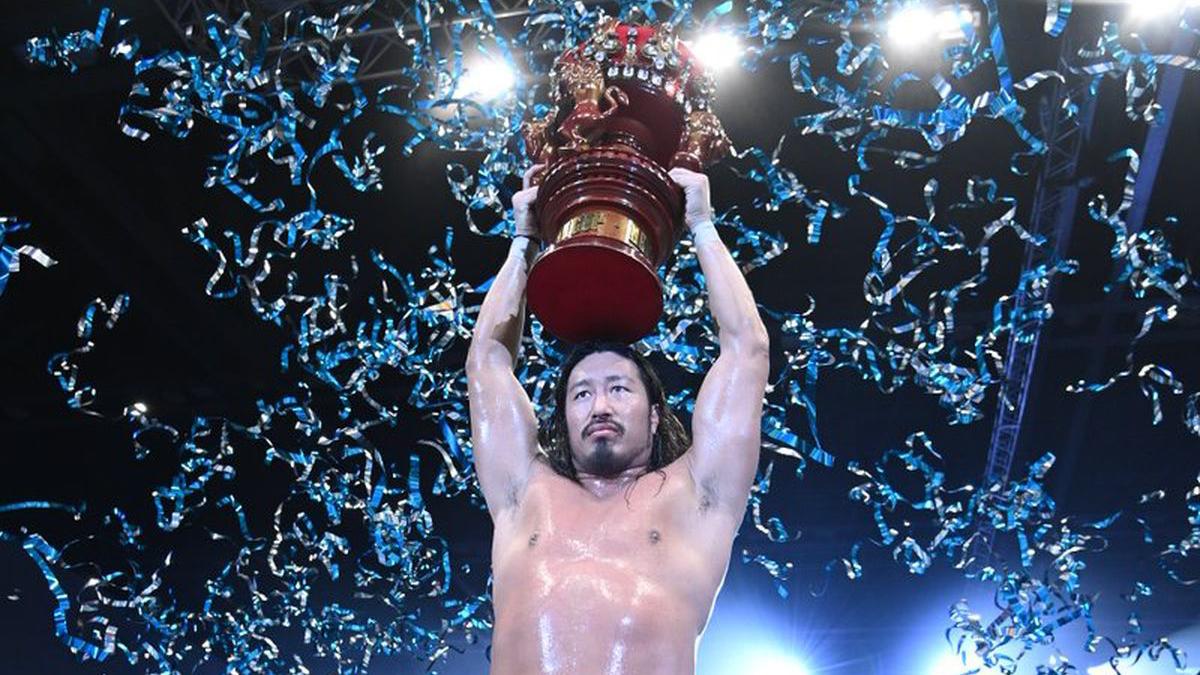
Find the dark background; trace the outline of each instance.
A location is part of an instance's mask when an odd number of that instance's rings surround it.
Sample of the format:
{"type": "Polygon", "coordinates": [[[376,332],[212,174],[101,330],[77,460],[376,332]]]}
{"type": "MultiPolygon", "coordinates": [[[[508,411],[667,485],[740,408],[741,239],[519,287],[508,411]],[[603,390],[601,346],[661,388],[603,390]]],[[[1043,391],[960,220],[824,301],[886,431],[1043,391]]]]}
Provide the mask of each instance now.
{"type": "MultiPolygon", "coordinates": [[[[213,129],[199,125],[186,140],[156,134],[142,143],[119,133],[115,119],[132,80],[130,64],[103,56],[74,74],[25,65],[21,56],[26,37],[94,27],[98,5],[83,1],[7,5],[0,26],[0,211],[34,223],[8,244],[36,243],[59,261],[50,270],[27,264],[0,298],[0,504],[30,499],[86,503],[99,512],[118,505],[152,528],[146,491],[163,472],[162,460],[134,461],[126,424],[71,411],[45,367],[51,355],[75,346],[74,325],[87,301],[129,292],[133,308],[85,361],[84,377],[101,391],[96,409],[116,416],[127,402],[144,401],[158,417],[182,424],[194,413],[246,419],[257,400],[279,393],[277,356],[287,336],[252,317],[243,298],[216,302],[203,293],[212,264],[179,230],[202,215],[215,225],[250,221],[252,214],[232,196],[201,185],[208,156],[220,149],[213,129]]],[[[734,561],[701,650],[701,672],[744,672],[736,656],[768,643],[802,657],[814,672],[927,672],[945,648],[946,607],[961,596],[985,609],[990,590],[939,564],[925,577],[911,577],[882,549],[866,547],[862,580],[826,579],[823,566],[872,532],[871,514],[845,500],[852,477],[812,466],[803,482],[780,483],[767,503],[803,536],[791,544],[767,546],[748,525],[735,545],[734,561]],[[790,597],[781,600],[763,569],[737,561],[742,547],[795,562],[790,597]]],[[[1200,441],[1183,430],[1180,398],[1166,398],[1163,424],[1150,425],[1150,407],[1131,378],[1098,395],[1068,395],[1063,387],[1081,378],[1102,379],[1123,367],[1126,350],[1149,303],[1102,291],[1111,274],[1111,231],[1087,218],[1081,203],[1068,253],[1082,269],[1057,287],[1056,315],[1044,333],[1014,471],[1048,450],[1060,457],[1049,482],[1062,514],[1100,518],[1159,487],[1169,492],[1155,523],[1167,541],[1184,533],[1183,493],[1196,482],[1200,441]]],[[[846,218],[828,222],[819,245],[805,244],[801,210],[755,215],[755,223],[785,231],[792,247],[749,279],[764,306],[796,311],[811,294],[818,326],[857,325],[866,313],[861,280],[881,226],[872,210],[844,192],[854,162],[824,138],[795,136],[786,141],[783,161],[801,180],[852,207],[846,218]]],[[[444,179],[445,163],[473,159],[423,146],[410,158],[392,150],[382,157],[384,191],[362,195],[329,180],[328,201],[357,221],[348,250],[378,249],[404,270],[418,268],[447,225],[459,225],[454,257],[464,281],[485,281],[501,261],[506,243],[469,234],[444,179]]],[[[909,388],[887,397],[848,372],[824,371],[817,400],[823,445],[843,460],[872,460],[920,428],[928,431],[945,458],[952,483],[979,483],[987,453],[995,394],[988,398],[986,420],[964,427],[949,427],[935,399],[909,388]]],[[[121,664],[79,664],[53,636],[50,597],[36,568],[18,546],[0,546],[0,617],[0,670],[7,672],[118,672],[121,664]]],[[[1156,595],[1139,608],[1147,638],[1187,631],[1200,616],[1198,591],[1165,582],[1129,520],[1116,525],[1112,545],[1086,572],[1101,598],[1097,611],[1102,632],[1121,634],[1129,607],[1117,597],[1138,580],[1155,581],[1156,595]]],[[[1188,73],[1150,205],[1148,225],[1177,214],[1181,223],[1166,228],[1180,256],[1194,263],[1200,258],[1195,159],[1200,148],[1200,76],[1188,73]]],[[[785,63],[721,78],[718,112],[737,145],[770,148],[812,104],[791,90],[785,63]]],[[[1019,145],[1004,123],[980,119],[934,170],[947,195],[960,197],[967,175],[995,176],[1003,193],[1020,197],[1019,220],[1027,220],[1037,178],[1010,175],[1006,166],[1019,145]]],[[[1147,127],[1125,119],[1119,82],[1103,82],[1095,126],[1081,157],[1085,201],[1102,190],[1116,200],[1125,166],[1104,161],[1123,146],[1141,147],[1147,127]]],[[[1040,32],[1042,4],[1015,2],[1002,7],[1016,77],[1054,65],[1060,44],[1040,32]]],[[[1194,309],[1146,339],[1137,362],[1159,361],[1192,387],[1200,380],[1199,323],[1194,309]]],[[[455,558],[486,570],[490,531],[487,516],[459,501],[434,504],[438,525],[455,543],[455,558]]],[[[111,5],[143,40],[143,53],[184,46],[162,3],[114,1],[111,5]]],[[[986,298],[964,307],[964,323],[982,329],[995,296],[1012,288],[1020,268],[1021,244],[1008,232],[993,246],[994,273],[986,298]]],[[[921,213],[920,176],[884,168],[867,176],[868,185],[901,212],[921,213]]],[[[67,514],[0,514],[0,527],[13,532],[23,526],[61,544],[77,534],[67,514]]],[[[716,206],[748,205],[756,193],[725,165],[712,170],[716,206]]],[[[400,450],[435,432],[416,419],[378,440],[400,450]]],[[[1112,7],[1079,7],[1068,31],[1087,34],[1112,7]]],[[[1102,660],[1081,654],[1082,632],[1066,632],[1059,645],[1080,666],[1102,660]]],[[[170,545],[195,558],[199,576],[206,554],[203,538],[180,537],[170,545]]],[[[389,148],[399,148],[408,132],[383,119],[374,128],[389,148]]],[[[451,661],[450,672],[482,672],[478,649],[451,661]]],[[[377,672],[421,672],[402,658],[375,660],[377,672]]],[[[247,462],[246,491],[270,476],[247,462]]],[[[1023,97],[1035,131],[1038,91],[1023,97]]],[[[695,384],[668,372],[671,386],[695,384]]]]}

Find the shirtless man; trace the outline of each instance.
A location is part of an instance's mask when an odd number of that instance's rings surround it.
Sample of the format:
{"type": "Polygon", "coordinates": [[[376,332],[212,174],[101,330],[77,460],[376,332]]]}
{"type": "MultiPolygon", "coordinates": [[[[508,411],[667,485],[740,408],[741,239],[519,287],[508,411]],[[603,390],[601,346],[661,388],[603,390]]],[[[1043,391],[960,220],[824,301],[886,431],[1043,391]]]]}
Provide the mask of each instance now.
{"type": "Polygon", "coordinates": [[[477,475],[495,528],[492,550],[495,621],[491,657],[493,675],[568,674],[573,675],[694,674],[698,644],[727,570],[733,541],[742,521],[759,456],[762,400],[768,376],[768,338],[748,285],[713,227],[707,176],[677,168],[670,175],[685,191],[687,225],[693,234],[719,332],[720,354],[697,395],[690,446],[685,430],[669,408],[659,379],[643,357],[621,344],[584,344],[565,362],[556,387],[554,417],[540,433],[532,404],[513,373],[524,323],[526,275],[536,253],[536,231],[530,212],[538,188],[528,186],[513,197],[517,236],[481,308],[467,361],[471,423],[477,475]]]}

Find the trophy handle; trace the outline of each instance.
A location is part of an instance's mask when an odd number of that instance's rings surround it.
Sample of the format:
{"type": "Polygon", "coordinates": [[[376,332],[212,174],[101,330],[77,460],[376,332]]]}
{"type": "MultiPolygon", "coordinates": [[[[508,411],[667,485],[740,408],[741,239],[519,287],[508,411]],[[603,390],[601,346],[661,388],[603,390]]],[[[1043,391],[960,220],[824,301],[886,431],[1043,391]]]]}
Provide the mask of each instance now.
{"type": "Polygon", "coordinates": [[[700,158],[695,154],[684,151],[679,151],[674,154],[670,168],[684,168],[694,172],[700,172],[704,169],[700,158]]]}
{"type": "Polygon", "coordinates": [[[555,153],[554,122],[558,115],[558,107],[552,107],[543,117],[535,118],[522,124],[520,131],[524,141],[527,155],[534,164],[546,164],[555,153]]]}
{"type": "Polygon", "coordinates": [[[732,145],[720,121],[715,114],[707,110],[697,110],[688,114],[679,144],[679,148],[672,158],[671,168],[680,167],[699,172],[707,165],[722,159],[730,154],[732,145]]]}
{"type": "Polygon", "coordinates": [[[557,133],[566,140],[559,150],[572,154],[589,149],[594,138],[603,133],[607,120],[622,107],[629,106],[629,97],[622,89],[614,85],[607,86],[599,67],[594,61],[568,62],[562,68],[562,76],[574,101],[571,111],[559,126],[557,133]]]}
{"type": "Polygon", "coordinates": [[[629,105],[629,98],[627,94],[617,86],[613,85],[608,87],[605,91],[603,97],[608,106],[602,113],[605,117],[611,116],[620,107],[629,105]]]}

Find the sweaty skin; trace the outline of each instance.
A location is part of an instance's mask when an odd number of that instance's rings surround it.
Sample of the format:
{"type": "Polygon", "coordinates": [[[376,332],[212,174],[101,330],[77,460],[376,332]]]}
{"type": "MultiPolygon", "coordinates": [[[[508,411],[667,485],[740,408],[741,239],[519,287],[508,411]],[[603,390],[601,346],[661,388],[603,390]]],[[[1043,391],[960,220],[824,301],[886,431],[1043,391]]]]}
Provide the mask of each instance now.
{"type": "Polygon", "coordinates": [[[492,552],[496,619],[492,651],[493,673],[652,673],[673,674],[694,673],[698,639],[706,624],[729,561],[732,540],[740,521],[703,507],[682,457],[661,472],[614,481],[613,489],[597,495],[560,476],[539,460],[534,464],[521,505],[496,521],[492,552]]]}
{"type": "MultiPolygon", "coordinates": [[[[668,466],[649,472],[652,439],[660,418],[633,362],[614,352],[590,353],[568,374],[565,416],[578,483],[556,473],[538,452],[536,415],[513,371],[524,321],[524,285],[536,249],[518,238],[482,305],[467,363],[476,472],[495,527],[492,548],[495,621],[491,654],[493,675],[562,674],[694,674],[698,644],[726,572],[757,465],[762,398],[769,365],[766,333],[745,280],[719,238],[705,236],[696,251],[709,288],[709,303],[719,326],[721,353],[698,393],[692,426],[693,446],[668,466]]],[[[684,188],[689,228],[711,218],[706,177],[678,168],[671,175],[684,188]]],[[[518,234],[533,234],[527,211],[537,192],[529,186],[526,173],[526,189],[513,197],[518,234]]]]}

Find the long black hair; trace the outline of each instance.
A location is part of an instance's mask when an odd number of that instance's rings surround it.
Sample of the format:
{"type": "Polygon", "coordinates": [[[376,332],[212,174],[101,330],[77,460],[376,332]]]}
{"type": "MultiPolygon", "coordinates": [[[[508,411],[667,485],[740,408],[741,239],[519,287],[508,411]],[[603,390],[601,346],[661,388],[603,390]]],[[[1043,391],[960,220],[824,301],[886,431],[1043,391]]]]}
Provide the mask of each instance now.
{"type": "Polygon", "coordinates": [[[555,406],[552,414],[539,429],[538,438],[541,449],[550,466],[557,473],[578,483],[578,477],[572,456],[566,416],[566,400],[569,376],[579,362],[593,353],[610,352],[632,361],[636,366],[650,402],[658,410],[659,424],[653,437],[649,467],[650,471],[660,470],[685,453],[691,444],[688,432],[670,407],[661,381],[650,362],[628,345],[618,342],[595,341],[578,344],[562,364],[554,391],[555,406]]]}

